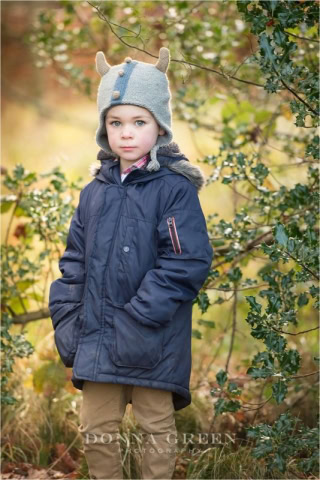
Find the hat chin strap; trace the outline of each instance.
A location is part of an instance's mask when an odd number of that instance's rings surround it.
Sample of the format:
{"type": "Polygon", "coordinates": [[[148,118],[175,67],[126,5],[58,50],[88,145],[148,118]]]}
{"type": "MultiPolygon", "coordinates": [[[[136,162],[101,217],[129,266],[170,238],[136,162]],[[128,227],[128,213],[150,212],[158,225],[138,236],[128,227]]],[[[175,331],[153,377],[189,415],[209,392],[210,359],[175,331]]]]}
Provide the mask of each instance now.
{"type": "Polygon", "coordinates": [[[154,145],[150,151],[150,156],[151,160],[146,167],[147,170],[150,171],[157,171],[160,169],[160,165],[157,159],[157,150],[158,150],[160,146],[158,145],[154,145]]]}

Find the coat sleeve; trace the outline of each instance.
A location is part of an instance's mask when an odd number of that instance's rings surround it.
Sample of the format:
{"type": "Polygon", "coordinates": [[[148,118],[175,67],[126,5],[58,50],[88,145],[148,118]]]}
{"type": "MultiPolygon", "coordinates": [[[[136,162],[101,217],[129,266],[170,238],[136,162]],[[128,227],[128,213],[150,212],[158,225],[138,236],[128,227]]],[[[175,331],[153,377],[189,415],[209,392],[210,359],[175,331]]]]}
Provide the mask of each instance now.
{"type": "Polygon", "coordinates": [[[74,213],[71,221],[67,239],[67,244],[64,253],[59,262],[59,267],[62,277],[52,282],[49,294],[49,308],[54,328],[56,327],[60,320],[66,316],[68,312],[82,306],[82,298],[84,290],[85,276],[85,253],[84,230],[84,223],[82,214],[83,204],[83,189],[80,194],[80,198],[79,203],[74,213]]]}
{"type": "Polygon", "coordinates": [[[156,328],[170,322],[180,304],[194,299],[205,281],[209,272],[213,256],[213,250],[209,240],[205,219],[200,204],[196,187],[186,179],[177,183],[172,189],[169,196],[160,221],[157,227],[158,241],[158,249],[155,267],[147,272],[142,281],[135,296],[123,307],[137,322],[156,328]],[[168,221],[169,217],[174,217],[175,228],[169,229],[168,221]]]}

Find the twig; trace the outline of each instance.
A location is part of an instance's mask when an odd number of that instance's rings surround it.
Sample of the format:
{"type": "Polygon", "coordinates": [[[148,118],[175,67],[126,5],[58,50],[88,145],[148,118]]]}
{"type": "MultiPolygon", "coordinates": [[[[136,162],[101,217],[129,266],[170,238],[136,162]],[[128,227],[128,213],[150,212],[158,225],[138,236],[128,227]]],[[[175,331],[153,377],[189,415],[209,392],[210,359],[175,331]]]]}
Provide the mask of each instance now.
{"type": "Polygon", "coordinates": [[[243,288],[230,289],[226,288],[210,287],[210,283],[208,287],[206,287],[206,290],[214,290],[228,292],[233,292],[249,290],[257,288],[261,288],[270,285],[266,284],[254,285],[243,288]]]}
{"type": "Polygon", "coordinates": [[[286,250],[285,249],[285,253],[291,258],[304,269],[309,272],[312,276],[318,280],[320,279],[318,275],[316,274],[305,265],[292,255],[286,250]]]}
{"type": "MultiPolygon", "coordinates": [[[[281,83],[300,101],[313,113],[317,116],[319,115],[319,112],[318,112],[314,109],[303,99],[292,89],[287,84],[282,78],[277,71],[275,69],[276,73],[280,79],[281,83]]],[[[315,127],[310,127],[313,128],[315,127]]]]}
{"type": "Polygon", "coordinates": [[[320,43],[320,41],[315,39],[307,38],[309,37],[299,36],[297,35],[289,32],[286,30],[284,30],[287,34],[294,37],[305,41],[309,41],[317,43],[320,43]]]}
{"type": "Polygon", "coordinates": [[[49,309],[40,309],[40,310],[33,312],[31,312],[24,314],[13,316],[12,321],[15,324],[21,324],[23,325],[27,323],[32,321],[39,320],[51,317],[49,309]]]}
{"type": "MultiPolygon", "coordinates": [[[[189,61],[180,60],[171,58],[169,61],[196,67],[197,68],[215,73],[229,81],[231,79],[243,83],[259,87],[264,88],[264,85],[253,82],[247,80],[241,79],[232,75],[229,75],[223,72],[201,65],[193,63],[189,61]]],[[[98,7],[92,4],[88,1],[87,3],[93,7],[97,12],[99,17],[107,23],[112,32],[122,43],[130,48],[137,50],[150,56],[158,60],[158,56],[154,55],[146,50],[130,44],[123,40],[123,37],[120,37],[114,30],[111,25],[111,23],[105,16],[98,7]]],[[[138,38],[136,32],[135,34],[135,38],[138,38]]],[[[141,42],[143,40],[140,38],[141,42]]]]}
{"type": "Polygon", "coordinates": [[[320,373],[320,370],[317,371],[301,375],[294,375],[289,378],[301,378],[313,375],[320,373]]]}
{"type": "Polygon", "coordinates": [[[282,329],[278,329],[272,326],[271,327],[272,329],[280,333],[291,335],[293,335],[293,336],[302,334],[319,329],[320,328],[319,326],[306,330],[295,333],[293,333],[281,330],[282,329]]]}
{"type": "Polygon", "coordinates": [[[237,290],[236,288],[234,291],[234,297],[232,311],[232,328],[230,344],[226,363],[225,370],[228,374],[228,369],[231,356],[233,348],[234,342],[236,325],[237,321],[237,305],[238,301],[237,290]]]}

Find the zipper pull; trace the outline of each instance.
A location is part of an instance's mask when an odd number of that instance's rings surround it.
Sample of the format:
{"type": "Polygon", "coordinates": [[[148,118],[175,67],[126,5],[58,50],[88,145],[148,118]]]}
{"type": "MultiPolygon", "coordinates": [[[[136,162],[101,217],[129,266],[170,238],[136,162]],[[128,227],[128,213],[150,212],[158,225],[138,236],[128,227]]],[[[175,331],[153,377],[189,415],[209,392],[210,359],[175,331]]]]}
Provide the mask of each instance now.
{"type": "Polygon", "coordinates": [[[175,225],[174,218],[175,217],[168,217],[167,220],[167,222],[169,230],[171,240],[174,251],[176,254],[180,254],[182,253],[179,239],[177,230],[175,225]]]}

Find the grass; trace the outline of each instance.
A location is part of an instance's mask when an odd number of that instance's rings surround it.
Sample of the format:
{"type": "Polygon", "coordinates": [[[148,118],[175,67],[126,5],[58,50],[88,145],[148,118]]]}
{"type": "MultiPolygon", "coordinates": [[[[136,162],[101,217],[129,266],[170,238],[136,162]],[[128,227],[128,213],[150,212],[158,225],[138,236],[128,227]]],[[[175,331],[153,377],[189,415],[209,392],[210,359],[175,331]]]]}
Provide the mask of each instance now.
{"type": "MultiPolygon", "coordinates": [[[[80,395],[66,394],[63,390],[55,397],[57,401],[30,390],[24,391],[24,398],[15,407],[5,407],[3,411],[2,446],[3,468],[8,462],[17,463],[28,463],[48,469],[69,472],[66,459],[58,457],[56,446],[62,443],[76,465],[76,479],[89,479],[88,468],[83,452],[82,441],[78,432],[78,416],[80,395]]],[[[177,456],[173,479],[271,479],[316,478],[312,476],[305,476],[295,468],[296,459],[292,459],[289,472],[283,474],[277,471],[268,474],[264,461],[255,459],[251,454],[253,445],[240,437],[234,442],[200,444],[196,440],[194,445],[183,442],[182,433],[194,434],[196,438],[199,432],[204,433],[209,424],[205,422],[206,415],[211,407],[205,400],[194,395],[193,403],[188,407],[175,413],[176,424],[178,433],[177,456]]],[[[133,434],[138,436],[139,428],[129,407],[124,417],[120,431],[122,435],[120,441],[122,452],[124,479],[140,478],[142,450],[142,446],[135,438],[133,434]]],[[[19,396],[23,388],[22,384],[16,388],[19,396]]]]}
{"type": "MultiPolygon", "coordinates": [[[[75,463],[77,479],[89,479],[88,470],[78,429],[81,393],[70,387],[70,381],[63,366],[65,381],[64,385],[54,378],[43,377],[45,381],[40,382],[38,371],[43,372],[43,365],[56,360],[53,356],[48,336],[47,342],[37,349],[32,359],[17,359],[14,372],[10,379],[10,389],[18,400],[17,405],[4,407],[2,414],[2,451],[3,467],[7,464],[27,463],[44,468],[68,472],[67,456],[63,453],[66,449],[75,463]],[[63,446],[62,456],[56,448],[59,444],[63,446]],[[38,378],[37,387],[33,384],[34,378],[38,378]]],[[[174,413],[179,440],[174,479],[217,479],[317,478],[304,476],[295,467],[296,459],[292,459],[288,473],[275,472],[268,474],[264,461],[255,459],[251,454],[253,446],[245,441],[244,428],[252,422],[252,413],[234,414],[227,414],[220,416],[214,426],[216,432],[236,433],[236,444],[229,443],[196,445],[189,445],[180,440],[183,433],[198,435],[208,431],[213,412],[213,399],[208,392],[201,397],[201,391],[193,390],[191,405],[174,413]]],[[[140,444],[134,440],[133,432],[138,434],[138,427],[129,406],[120,431],[128,434],[126,438],[133,439],[129,445],[124,439],[120,440],[122,451],[124,478],[139,478],[142,452],[140,444]]],[[[316,392],[310,391],[294,408],[298,410],[296,414],[306,412],[302,416],[303,424],[313,424],[317,403],[316,392]]],[[[263,417],[258,417],[256,423],[264,422],[271,423],[285,405],[279,406],[270,403],[262,410],[263,417]]],[[[252,386],[248,385],[244,389],[244,398],[254,404],[256,398],[252,386]]],[[[310,371],[312,364],[309,354],[302,357],[305,368],[310,371]]],[[[289,396],[292,402],[300,392],[293,389],[289,396]]],[[[301,387],[305,393],[308,387],[307,380],[312,381],[307,377],[301,387]]],[[[202,372],[194,372],[196,376],[202,372]]]]}

